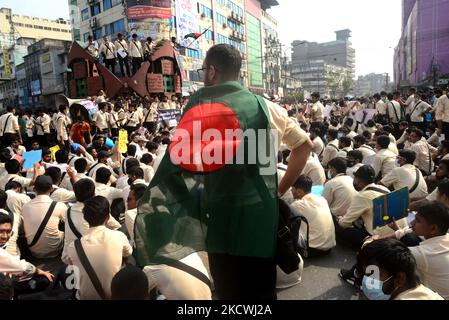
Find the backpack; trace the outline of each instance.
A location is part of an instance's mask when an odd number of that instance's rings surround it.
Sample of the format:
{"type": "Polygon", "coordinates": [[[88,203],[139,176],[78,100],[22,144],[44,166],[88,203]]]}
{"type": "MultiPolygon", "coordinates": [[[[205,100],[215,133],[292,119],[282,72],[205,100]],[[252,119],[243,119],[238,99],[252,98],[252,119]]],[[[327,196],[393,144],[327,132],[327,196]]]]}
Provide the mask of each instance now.
{"type": "Polygon", "coordinates": [[[301,217],[294,214],[294,213],[288,204],[284,200],[280,199],[278,200],[279,218],[277,237],[276,258],[276,262],[283,272],[287,274],[290,274],[298,270],[298,266],[300,262],[298,254],[301,250],[298,243],[299,237],[299,232],[301,225],[301,217]]]}

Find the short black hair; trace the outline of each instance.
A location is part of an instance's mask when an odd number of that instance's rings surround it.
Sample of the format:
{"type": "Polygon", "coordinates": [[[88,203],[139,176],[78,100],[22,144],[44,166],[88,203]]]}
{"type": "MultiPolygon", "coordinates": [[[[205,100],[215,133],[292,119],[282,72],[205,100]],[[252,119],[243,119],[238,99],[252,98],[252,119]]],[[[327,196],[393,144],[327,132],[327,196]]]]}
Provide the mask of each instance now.
{"type": "Polygon", "coordinates": [[[141,163],[148,165],[154,160],[152,155],[148,153],[147,153],[143,155],[142,155],[141,159],[141,163]]]}
{"type": "Polygon", "coordinates": [[[311,94],[311,98],[312,97],[319,99],[321,98],[319,97],[321,97],[319,92],[314,92],[311,94]]]}
{"type": "Polygon", "coordinates": [[[155,140],[147,142],[146,147],[150,152],[154,150],[157,150],[159,148],[159,144],[155,142],[152,142],[155,140]]]}
{"type": "Polygon", "coordinates": [[[441,142],[441,146],[442,148],[448,150],[449,152],[449,140],[446,140],[441,142]]]}
{"type": "Polygon", "coordinates": [[[135,156],[137,149],[136,145],[132,144],[131,144],[127,146],[127,152],[128,156],[135,156]]]}
{"type": "Polygon", "coordinates": [[[408,164],[412,164],[415,162],[416,158],[416,152],[411,150],[406,149],[408,150],[400,150],[399,152],[399,156],[405,159],[406,163],[408,164]]]}
{"type": "Polygon", "coordinates": [[[241,53],[234,47],[228,44],[219,44],[210,48],[207,52],[205,60],[205,63],[208,67],[213,66],[220,72],[225,80],[235,80],[239,79],[240,75],[240,71],[242,66],[242,60],[241,53]]]}
{"type": "Polygon", "coordinates": [[[90,179],[85,178],[85,179],[78,180],[74,185],[73,188],[77,201],[83,203],[89,199],[94,197],[95,195],[95,186],[94,182],[90,179]]]}
{"type": "Polygon", "coordinates": [[[333,140],[337,138],[338,138],[338,130],[332,129],[328,129],[327,135],[329,139],[327,140],[333,140]]]}
{"type": "Polygon", "coordinates": [[[441,161],[440,159],[439,166],[443,165],[447,167],[446,168],[449,170],[449,159],[442,159],[441,161]]]}
{"type": "Polygon", "coordinates": [[[52,183],[53,181],[51,177],[46,175],[42,176],[38,176],[34,184],[34,188],[37,194],[49,194],[51,191],[53,187],[52,183]]]}
{"type": "Polygon", "coordinates": [[[9,174],[15,174],[19,173],[20,169],[20,165],[19,161],[18,161],[14,159],[7,161],[5,164],[5,169],[8,173],[9,174]]]}
{"type": "Polygon", "coordinates": [[[346,173],[347,169],[347,160],[343,158],[339,157],[338,157],[336,158],[335,158],[330,161],[329,161],[328,165],[329,169],[330,167],[335,168],[338,174],[342,174],[346,173]]]}
{"type": "Polygon", "coordinates": [[[18,188],[23,189],[23,187],[19,182],[12,180],[8,182],[5,186],[5,191],[18,189],[20,189],[18,188]]]}
{"type": "Polygon", "coordinates": [[[389,146],[391,142],[389,137],[385,135],[382,135],[378,137],[377,140],[376,139],[378,145],[383,149],[388,149],[389,146]]]}
{"type": "Polygon", "coordinates": [[[148,297],[149,293],[149,284],[148,279],[145,273],[139,268],[135,266],[128,265],[117,273],[115,275],[112,280],[111,285],[111,300],[144,300],[148,297]]]}
{"type": "Polygon", "coordinates": [[[69,158],[69,153],[65,150],[58,150],[55,154],[55,158],[57,162],[61,164],[63,163],[67,163],[69,158]]]}
{"type": "Polygon", "coordinates": [[[363,145],[366,144],[366,140],[367,142],[366,138],[362,135],[358,135],[354,137],[354,141],[359,144],[363,145]]]}
{"type": "Polygon", "coordinates": [[[11,105],[9,105],[6,107],[7,111],[8,112],[12,112],[15,108],[16,110],[16,107],[11,105]]]}
{"type": "Polygon", "coordinates": [[[351,138],[344,136],[346,137],[341,137],[339,140],[339,142],[345,146],[346,147],[352,146],[351,145],[352,141],[351,138]]]}
{"type": "Polygon", "coordinates": [[[100,160],[101,159],[106,159],[110,157],[110,156],[109,152],[102,150],[103,151],[99,151],[97,154],[97,158],[100,160]]]}
{"type": "Polygon", "coordinates": [[[52,166],[52,167],[47,168],[45,172],[45,175],[50,177],[52,179],[53,183],[53,184],[57,184],[60,182],[62,174],[61,169],[57,167],[52,166]]]}
{"type": "Polygon", "coordinates": [[[313,182],[310,177],[303,175],[301,175],[295,182],[293,185],[294,188],[303,190],[306,193],[310,193],[312,189],[313,183],[313,182]]]}
{"type": "Polygon", "coordinates": [[[140,162],[136,159],[134,158],[130,158],[126,160],[125,165],[125,173],[128,174],[130,169],[134,167],[138,167],[140,166],[140,162]]]}
{"type": "Polygon", "coordinates": [[[130,188],[134,193],[137,200],[138,200],[143,197],[147,189],[147,186],[144,184],[135,184],[130,187],[130,188]]]}
{"type": "Polygon", "coordinates": [[[362,152],[358,150],[353,150],[348,152],[347,157],[350,157],[354,159],[354,160],[358,160],[360,163],[363,162],[364,157],[362,152]]]}
{"type": "Polygon", "coordinates": [[[64,112],[67,108],[67,106],[65,105],[60,105],[58,109],[59,109],[60,112],[64,112]]]}
{"type": "Polygon", "coordinates": [[[440,235],[444,235],[448,233],[449,227],[449,208],[445,204],[435,201],[421,206],[417,209],[418,214],[430,224],[433,224],[437,226],[440,232],[440,235]]]}
{"type": "Polygon", "coordinates": [[[88,163],[87,160],[83,158],[79,158],[74,162],[74,166],[75,170],[79,173],[84,173],[86,171],[88,163]]]}
{"type": "Polygon", "coordinates": [[[103,102],[102,102],[98,104],[98,109],[100,110],[104,110],[102,109],[107,108],[108,104],[109,103],[103,102]]]}
{"type": "Polygon", "coordinates": [[[413,128],[412,130],[411,128],[411,133],[415,133],[416,134],[418,139],[421,139],[423,136],[423,131],[417,128],[413,128]]]}
{"type": "Polygon", "coordinates": [[[90,228],[103,225],[110,214],[110,206],[108,201],[105,197],[101,196],[96,196],[89,199],[84,202],[83,214],[84,218],[89,224],[90,228]]]}
{"type": "Polygon", "coordinates": [[[361,248],[357,258],[358,265],[365,266],[369,266],[373,265],[377,266],[394,276],[400,272],[402,272],[406,274],[407,287],[414,288],[421,284],[417,269],[416,260],[408,247],[400,241],[395,239],[382,239],[380,240],[374,241],[361,248]]]}
{"type": "Polygon", "coordinates": [[[138,37],[138,36],[135,32],[132,36],[133,39],[134,37],[134,39],[138,37]]]}
{"type": "Polygon", "coordinates": [[[6,192],[2,190],[0,190],[0,208],[2,209],[6,208],[6,205],[8,196],[6,192]]]}
{"type": "Polygon", "coordinates": [[[112,174],[110,170],[108,168],[102,167],[96,171],[96,176],[95,181],[99,183],[107,184],[109,181],[112,174]]]}
{"type": "Polygon", "coordinates": [[[14,287],[12,278],[3,274],[4,273],[0,273],[0,300],[4,300],[4,301],[8,300],[12,300],[14,295],[14,287]]]}
{"type": "Polygon", "coordinates": [[[139,167],[141,166],[134,166],[127,170],[127,172],[128,176],[132,176],[137,178],[138,179],[143,179],[144,177],[144,173],[142,168],[139,167]]]}

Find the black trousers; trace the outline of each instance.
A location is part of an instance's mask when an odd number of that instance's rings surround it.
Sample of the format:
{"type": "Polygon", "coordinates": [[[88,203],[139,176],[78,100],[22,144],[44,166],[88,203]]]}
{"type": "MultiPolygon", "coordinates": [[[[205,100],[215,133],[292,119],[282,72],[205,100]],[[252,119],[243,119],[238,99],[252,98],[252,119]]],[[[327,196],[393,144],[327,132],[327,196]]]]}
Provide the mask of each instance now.
{"type": "Polygon", "coordinates": [[[449,138],[449,123],[447,122],[443,122],[443,134],[445,135],[445,139],[448,140],[449,138]]]}
{"type": "Polygon", "coordinates": [[[128,58],[129,57],[123,58],[120,56],[118,56],[118,60],[121,72],[122,77],[127,77],[125,76],[131,77],[130,68],[128,58]],[[125,74],[125,70],[126,68],[126,72],[125,74]]]}
{"type": "Polygon", "coordinates": [[[16,136],[17,138],[17,134],[9,133],[4,133],[2,137],[0,137],[0,145],[2,148],[6,148],[10,146],[12,141],[16,136]]]}
{"type": "Polygon", "coordinates": [[[356,249],[360,249],[362,247],[365,238],[371,236],[364,227],[362,228],[357,228],[353,227],[349,228],[343,228],[337,223],[335,223],[336,238],[337,242],[349,247],[356,249]]]}
{"type": "Polygon", "coordinates": [[[132,74],[135,75],[140,68],[142,63],[142,58],[134,58],[133,56],[132,61],[132,74]]]}
{"type": "Polygon", "coordinates": [[[213,277],[215,289],[217,296],[220,300],[277,300],[276,289],[276,264],[274,259],[235,256],[224,254],[209,254],[209,264],[212,278],[213,277]]]}
{"type": "Polygon", "coordinates": [[[115,75],[115,71],[116,59],[107,59],[106,58],[105,63],[106,68],[110,69],[113,74],[115,75]]]}
{"type": "Polygon", "coordinates": [[[14,281],[14,295],[16,298],[21,295],[30,294],[39,292],[43,291],[48,288],[51,283],[45,276],[34,276],[30,279],[25,281],[14,281]]]}

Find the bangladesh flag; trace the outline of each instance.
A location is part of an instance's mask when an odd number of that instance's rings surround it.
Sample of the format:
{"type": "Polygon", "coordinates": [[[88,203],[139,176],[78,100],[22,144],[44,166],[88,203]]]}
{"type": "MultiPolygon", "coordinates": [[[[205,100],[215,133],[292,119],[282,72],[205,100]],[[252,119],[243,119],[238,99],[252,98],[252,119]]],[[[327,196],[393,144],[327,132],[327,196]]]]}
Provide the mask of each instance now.
{"type": "Polygon", "coordinates": [[[193,38],[196,40],[200,38],[203,34],[204,33],[192,33],[185,35],[184,39],[193,38]]]}
{"type": "Polygon", "coordinates": [[[203,88],[192,96],[166,153],[147,191],[140,201],[135,224],[135,256],[139,267],[151,264],[164,263],[168,259],[179,260],[195,252],[203,251],[249,257],[269,258],[274,257],[278,219],[276,195],[277,196],[276,158],[274,151],[274,139],[269,135],[270,124],[267,106],[262,98],[256,96],[236,82],[228,82],[221,85],[203,88]],[[228,137],[226,132],[239,131],[244,132],[259,132],[263,134],[255,135],[228,137]],[[268,161],[274,166],[273,170],[262,170],[268,168],[268,161]],[[250,151],[257,147],[256,156],[250,151]]]}

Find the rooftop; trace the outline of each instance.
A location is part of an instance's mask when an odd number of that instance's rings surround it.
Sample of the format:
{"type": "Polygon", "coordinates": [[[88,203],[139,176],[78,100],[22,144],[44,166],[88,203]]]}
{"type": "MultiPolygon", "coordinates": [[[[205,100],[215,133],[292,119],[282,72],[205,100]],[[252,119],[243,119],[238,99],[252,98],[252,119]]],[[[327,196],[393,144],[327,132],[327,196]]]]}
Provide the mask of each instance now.
{"type": "Polygon", "coordinates": [[[259,0],[261,4],[262,9],[265,10],[271,8],[271,7],[279,5],[278,1],[276,0],[259,0]]]}

